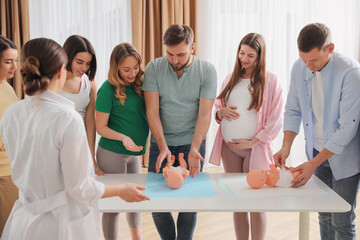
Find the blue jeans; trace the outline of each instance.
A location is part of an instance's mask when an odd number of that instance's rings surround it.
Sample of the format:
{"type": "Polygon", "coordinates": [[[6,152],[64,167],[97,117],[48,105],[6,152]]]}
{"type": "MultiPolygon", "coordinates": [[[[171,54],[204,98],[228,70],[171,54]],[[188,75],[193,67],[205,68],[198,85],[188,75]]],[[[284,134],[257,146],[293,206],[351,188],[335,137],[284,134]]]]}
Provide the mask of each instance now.
{"type": "MultiPolygon", "coordinates": [[[[197,212],[179,212],[177,220],[177,232],[178,234],[176,238],[175,225],[174,220],[170,212],[164,213],[158,213],[154,212],[152,215],[154,222],[161,239],[166,240],[191,240],[194,232],[197,218],[197,212]]],[[[191,145],[172,146],[168,146],[169,149],[172,155],[176,156],[174,166],[179,166],[178,155],[180,153],[184,153],[184,158],[188,165],[188,156],[190,149],[191,145]]],[[[156,161],[158,156],[160,152],[158,148],[156,143],[151,142],[150,147],[150,151],[148,172],[156,172],[156,161]]],[[[205,149],[206,141],[204,140],[201,145],[199,152],[204,159],[205,156],[205,149]]],[[[162,170],[165,166],[167,161],[165,159],[162,164],[160,170],[162,170]]],[[[201,162],[201,167],[200,171],[202,171],[203,166],[203,162],[201,162]]]]}
{"type": "MultiPolygon", "coordinates": [[[[355,225],[355,214],[354,210],[356,206],[356,202],[359,184],[360,177],[360,173],[350,177],[338,180],[335,180],[330,167],[328,160],[326,160],[315,170],[314,174],[321,180],[331,188],[346,201],[351,205],[351,210],[347,212],[341,213],[319,213],[319,217],[320,233],[322,240],[356,240],[355,225]]],[[[314,157],[320,152],[314,149],[313,153],[314,157]]]]}

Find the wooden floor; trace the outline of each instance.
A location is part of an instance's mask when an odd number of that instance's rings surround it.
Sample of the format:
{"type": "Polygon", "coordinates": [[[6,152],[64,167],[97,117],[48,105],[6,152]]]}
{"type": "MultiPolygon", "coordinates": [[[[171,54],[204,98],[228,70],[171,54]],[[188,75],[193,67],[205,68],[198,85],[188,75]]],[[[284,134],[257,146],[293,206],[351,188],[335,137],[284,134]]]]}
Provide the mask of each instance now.
{"type": "MultiPolygon", "coordinates": [[[[235,239],[232,217],[232,213],[199,212],[198,214],[197,223],[193,240],[231,240],[235,239]]],[[[298,239],[298,235],[299,213],[282,213],[272,212],[267,214],[267,225],[266,240],[294,240],[298,239]]],[[[160,238],[155,227],[150,213],[142,213],[142,232],[144,240],[156,240],[160,238]]],[[[310,240],[320,240],[318,222],[317,217],[317,213],[310,213],[310,240]]],[[[119,240],[131,240],[130,233],[126,221],[125,214],[120,214],[119,227],[119,240]]],[[[358,235],[358,239],[360,239],[360,212],[359,207],[356,210],[356,230],[358,235]]],[[[205,168],[203,172],[223,172],[223,168],[214,167],[209,168],[205,168]]],[[[103,240],[102,230],[100,225],[100,239],[103,240]]],[[[358,197],[357,205],[359,206],[360,202],[358,197]]],[[[173,213],[174,217],[176,217],[178,213],[173,213]]],[[[146,172],[145,168],[142,172],[146,172]]]]}

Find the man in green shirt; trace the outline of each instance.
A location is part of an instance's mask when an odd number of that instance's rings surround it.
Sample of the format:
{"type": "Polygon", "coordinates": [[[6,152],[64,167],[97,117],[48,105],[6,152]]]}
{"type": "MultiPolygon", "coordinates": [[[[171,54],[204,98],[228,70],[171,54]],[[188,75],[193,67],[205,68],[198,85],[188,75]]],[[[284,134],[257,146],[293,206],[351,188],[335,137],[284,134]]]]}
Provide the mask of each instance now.
{"type": "MultiPolygon", "coordinates": [[[[152,135],[150,147],[149,172],[160,172],[167,162],[163,159],[170,161],[172,155],[176,156],[175,167],[178,163],[178,154],[183,153],[192,177],[201,171],[205,155],[205,137],[211,121],[211,112],[216,94],[216,72],[213,65],[193,55],[195,47],[193,30],[185,25],[171,25],[165,33],[163,39],[167,55],[153,60],[146,66],[143,87],[148,121],[152,135]]],[[[162,239],[176,239],[174,221],[170,213],[153,213],[153,218],[158,231],[162,239]]],[[[179,213],[177,223],[178,234],[177,239],[192,239],[196,223],[196,213],[179,213]]]]}

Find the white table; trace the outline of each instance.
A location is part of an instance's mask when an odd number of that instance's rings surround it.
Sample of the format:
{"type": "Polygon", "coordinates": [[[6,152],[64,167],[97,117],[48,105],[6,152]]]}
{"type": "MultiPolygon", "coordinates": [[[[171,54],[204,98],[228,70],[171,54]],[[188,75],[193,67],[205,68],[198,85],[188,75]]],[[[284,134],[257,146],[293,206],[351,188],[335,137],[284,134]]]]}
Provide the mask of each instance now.
{"type": "MultiPolygon", "coordinates": [[[[342,212],[349,211],[351,208],[349,204],[316,177],[314,175],[310,180],[328,191],[328,194],[316,196],[312,195],[296,196],[289,195],[280,197],[268,196],[253,198],[252,197],[236,198],[231,197],[218,185],[216,180],[220,180],[225,181],[230,178],[244,178],[244,174],[214,173],[209,173],[210,179],[218,192],[215,196],[204,198],[153,198],[149,201],[137,203],[128,203],[123,201],[116,197],[99,200],[99,210],[102,212],[188,212],[276,212],[299,212],[299,240],[309,240],[309,234],[310,212],[342,212]]],[[[98,176],[97,179],[102,182],[108,184],[116,184],[130,182],[145,185],[146,178],[146,174],[109,174],[105,176],[98,176]]],[[[302,188],[306,189],[306,185],[302,188]]]]}

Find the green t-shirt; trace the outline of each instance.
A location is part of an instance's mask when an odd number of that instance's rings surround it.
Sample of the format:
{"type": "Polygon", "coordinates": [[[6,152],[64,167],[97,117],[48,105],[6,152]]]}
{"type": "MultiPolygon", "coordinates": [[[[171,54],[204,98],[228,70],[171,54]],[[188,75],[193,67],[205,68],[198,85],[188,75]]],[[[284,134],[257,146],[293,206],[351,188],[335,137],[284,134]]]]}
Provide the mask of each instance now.
{"type": "Polygon", "coordinates": [[[106,80],[102,85],[98,91],[95,109],[100,112],[109,113],[108,127],[113,130],[123,134],[131,138],[137,146],[143,146],[143,150],[139,152],[133,152],[126,149],[121,141],[113,140],[104,137],[100,137],[99,146],[105,149],[116,153],[128,155],[141,155],[145,153],[146,149],[146,143],[149,132],[149,128],[146,115],[145,100],[135,93],[131,86],[126,86],[125,93],[127,97],[123,106],[114,95],[115,87],[106,80]]]}

